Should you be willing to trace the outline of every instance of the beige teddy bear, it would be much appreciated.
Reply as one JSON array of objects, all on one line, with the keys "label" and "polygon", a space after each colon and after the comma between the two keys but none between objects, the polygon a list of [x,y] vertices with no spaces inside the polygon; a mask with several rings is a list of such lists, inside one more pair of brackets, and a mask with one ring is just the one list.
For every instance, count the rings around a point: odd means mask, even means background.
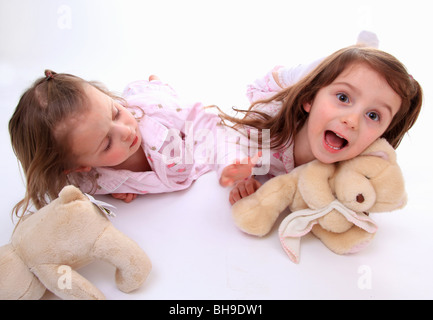
[{"label": "beige teddy bear", "polygon": [[66,186],[60,193],[58,198],[38,211],[26,217],[17,226],[12,236],[10,243],[0,247],[0,299],[40,299],[47,288],[62,299],[105,299],[104,295],[90,282],[74,270],[85,265],[93,260],[98,259],[108,262],[116,267],[115,278],[118,288],[125,292],[130,292],[140,287],[146,279],[151,269],[151,262],[138,244],[116,229],[108,219],[99,206],[95,205],[78,189],[72,186]]},{"label": "beige teddy bear", "polygon": [[281,212],[288,207],[291,212],[281,223],[278,231],[283,247],[293,262],[299,262],[299,242],[301,237],[311,231],[331,250],[339,254],[352,253],[358,251],[371,241],[378,228],[368,213],[390,211],[401,208],[405,205],[407,200],[402,173],[396,161],[396,152],[385,139],[379,139],[356,158],[332,164],[325,164],[316,160],[294,169],[291,173],[273,178],[264,184],[253,194],[235,203],[232,208],[232,214],[236,225],[245,232],[253,235],[264,236],[271,230]]}]

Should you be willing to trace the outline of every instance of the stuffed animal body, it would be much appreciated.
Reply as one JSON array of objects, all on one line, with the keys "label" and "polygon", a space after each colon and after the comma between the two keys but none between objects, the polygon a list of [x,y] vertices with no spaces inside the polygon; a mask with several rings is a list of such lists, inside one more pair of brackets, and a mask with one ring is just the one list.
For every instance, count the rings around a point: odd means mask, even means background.
[{"label": "stuffed animal body", "polygon": [[342,254],[357,252],[371,242],[377,230],[377,226],[368,213],[390,211],[404,207],[407,200],[402,173],[397,163],[395,149],[384,139],[378,139],[359,156],[349,160],[331,164],[325,164],[316,160],[298,167],[288,174],[275,177],[266,182],[253,194],[235,203],[232,208],[232,215],[237,226],[246,233],[258,236],[263,236],[269,233],[280,214],[288,208],[292,212],[281,224],[279,230],[281,243],[293,262],[299,262],[299,239],[310,231],[335,253]]},{"label": "stuffed animal body", "polygon": [[148,257],[136,243],[114,227],[99,207],[95,205],[78,189],[72,186],[66,186],[60,193],[58,198],[38,211],[25,217],[17,226],[12,236],[10,243],[0,247],[0,299],[40,299],[47,289],[63,299],[105,299],[104,295],[90,282],[79,274],[76,269],[85,265],[96,259],[102,260],[111,264],[116,267],[115,278],[118,288],[125,292],[130,292],[140,287],[146,279],[151,269],[151,263]]}]

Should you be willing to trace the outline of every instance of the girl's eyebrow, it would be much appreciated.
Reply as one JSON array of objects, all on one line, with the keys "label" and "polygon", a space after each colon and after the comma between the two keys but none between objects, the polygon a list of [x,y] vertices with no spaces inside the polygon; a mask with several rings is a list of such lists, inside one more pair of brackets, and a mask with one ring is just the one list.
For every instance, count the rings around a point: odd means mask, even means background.
[{"label": "girl's eyebrow", "polygon": [[359,92],[360,92],[358,88],[347,82],[343,81],[339,82],[334,82],[333,85],[344,85],[348,87],[356,93],[359,94]]}]

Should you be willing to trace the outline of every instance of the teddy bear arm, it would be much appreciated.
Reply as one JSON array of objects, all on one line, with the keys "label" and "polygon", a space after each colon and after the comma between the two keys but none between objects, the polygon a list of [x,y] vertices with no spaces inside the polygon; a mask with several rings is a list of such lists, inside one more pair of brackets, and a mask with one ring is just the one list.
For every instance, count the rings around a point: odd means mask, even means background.
[{"label": "teddy bear arm", "polygon": [[92,256],[95,258],[100,259],[109,263],[116,267],[116,273],[115,275],[117,287],[122,291],[127,293],[137,289],[144,283],[151,270],[151,261],[138,244],[118,230],[114,226],[110,225],[105,229],[96,242],[92,251]]},{"label": "teddy bear arm", "polygon": [[280,211],[281,211],[288,207],[291,203],[296,190],[297,177],[293,176],[289,174],[279,176],[275,177],[265,183],[258,189],[254,195],[257,197],[260,204],[266,206],[275,206]]},{"label": "teddy bear arm", "polygon": [[270,232],[271,229],[278,217],[290,204],[293,199],[294,192],[296,187],[296,183],[291,175],[282,175],[274,178],[268,181],[259,188],[256,192],[249,196],[240,200],[233,205],[232,210],[232,216],[236,225],[243,231],[249,234],[259,236],[263,236]]},{"label": "teddy bear arm", "polygon": [[105,300],[105,295],[89,281],[77,272],[66,265],[48,264],[44,264],[31,268],[33,272],[45,286],[49,290],[62,299],[72,300]]},{"label": "teddy bear arm", "polygon": [[318,219],[318,223],[325,229],[329,231],[339,233],[344,232],[351,228],[354,224],[352,222],[348,221],[348,219],[340,213],[334,209],[333,210],[324,216]]},{"label": "teddy bear arm", "polygon": [[303,197],[309,208],[313,209],[317,209],[325,207],[335,200],[335,197],[330,185],[330,180],[335,172],[335,166],[332,164],[325,164],[316,160],[304,165],[299,177],[299,190]]}]

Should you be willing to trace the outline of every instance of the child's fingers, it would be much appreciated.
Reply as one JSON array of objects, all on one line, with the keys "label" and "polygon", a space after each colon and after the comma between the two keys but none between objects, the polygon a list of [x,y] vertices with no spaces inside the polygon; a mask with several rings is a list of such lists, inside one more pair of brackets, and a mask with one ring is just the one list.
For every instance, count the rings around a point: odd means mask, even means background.
[{"label": "child's fingers", "polygon": [[257,164],[260,159],[262,153],[258,153],[260,154],[256,154],[253,158],[249,157],[245,158],[242,160],[236,160],[236,162],[228,167],[227,174],[231,175],[234,177],[246,178],[247,177],[251,174],[252,170],[253,167]]},{"label": "child's fingers", "polygon": [[243,181],[237,183],[235,187],[231,190],[229,197],[229,200],[231,204],[232,205],[243,198],[250,196],[252,194],[257,191],[257,189],[261,186],[260,182],[259,182],[253,178],[250,178],[250,179]]},{"label": "child's fingers", "polygon": [[253,178],[249,178],[245,183],[245,188],[248,195],[250,195],[254,193],[254,192],[258,190],[258,189],[261,185],[261,183],[255,179]]},{"label": "child's fingers", "polygon": [[229,197],[230,204],[232,205],[241,199],[242,197],[240,196],[238,188],[233,188],[235,189],[231,190]]},{"label": "child's fingers", "polygon": [[231,180],[229,181],[233,184],[240,181],[247,179],[250,175],[251,174],[251,170],[242,170],[240,171],[239,171],[235,174],[228,176],[227,178]]},{"label": "child's fingers", "polygon": [[136,198],[136,194],[130,193],[128,193],[124,199],[124,202],[128,203],[135,199]]},{"label": "child's fingers", "polygon": [[251,169],[247,166],[243,165],[230,165],[223,170],[220,180],[220,184],[223,186],[230,186],[234,184],[234,182],[247,178],[251,173]]},{"label": "child's fingers", "polygon": [[241,183],[238,183],[236,187],[238,190],[240,197],[243,198],[248,196],[248,192],[247,192],[245,183],[243,182],[239,182]]},{"label": "child's fingers", "polygon": [[225,187],[233,185],[237,181],[239,181],[247,178],[251,175],[252,169],[258,162],[262,156],[262,152],[258,152],[255,156],[245,158],[242,160],[237,159],[234,163],[226,167],[223,171],[220,180],[220,184]]},{"label": "child's fingers", "polygon": [[121,200],[122,200],[127,203],[128,203],[135,199],[137,195],[138,194],[130,193],[113,193],[110,195],[116,199]]},{"label": "child's fingers", "polygon": [[259,162],[259,161],[262,156],[262,152],[260,150],[256,155],[251,158],[250,161],[253,167],[254,166]]},{"label": "child's fingers", "polygon": [[230,204],[233,205],[237,201],[239,200],[235,200],[233,195],[231,194],[233,193],[230,193],[229,200]]},{"label": "child's fingers", "polygon": [[220,181],[220,185],[224,187],[232,186],[234,184],[234,180],[230,178],[229,178],[226,176],[221,176]]},{"label": "child's fingers", "polygon": [[254,167],[259,161],[262,155],[262,153],[260,150],[257,154],[252,157],[247,157],[241,160],[237,159],[234,163],[234,165],[246,165],[250,167]]}]

